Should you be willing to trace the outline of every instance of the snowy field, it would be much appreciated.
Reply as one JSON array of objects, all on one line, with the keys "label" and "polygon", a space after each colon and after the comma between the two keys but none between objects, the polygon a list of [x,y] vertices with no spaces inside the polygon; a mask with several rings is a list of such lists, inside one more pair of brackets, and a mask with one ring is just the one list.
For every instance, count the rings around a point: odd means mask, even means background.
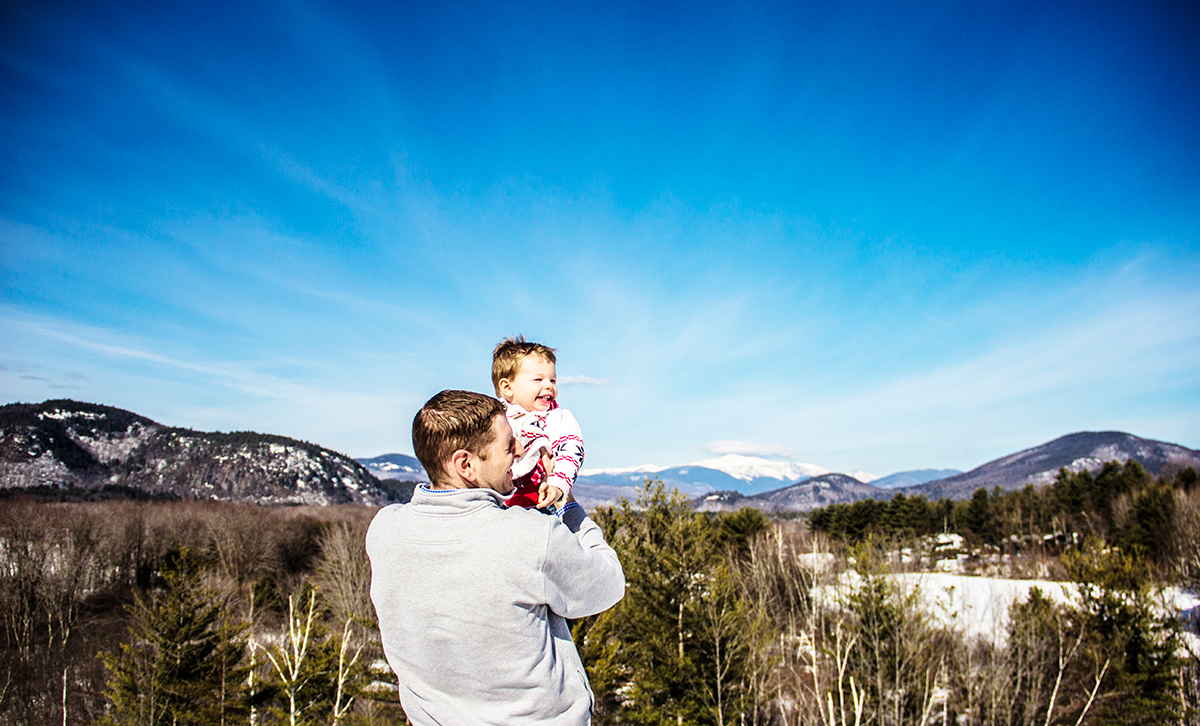
[{"label": "snowy field", "polygon": [[[1057,603],[1073,605],[1078,603],[1077,591],[1073,584],[1043,580],[1017,580],[936,572],[932,573],[903,573],[888,576],[906,593],[917,592],[917,598],[927,613],[939,624],[958,631],[971,638],[980,637],[1002,646],[1007,638],[1009,608],[1013,603],[1026,601],[1032,588],[1038,587],[1045,597]],[[1190,644],[1195,649],[1200,649],[1200,640],[1194,632],[1200,615],[1200,595],[1171,587],[1163,593],[1164,606],[1172,608],[1191,625]],[[814,595],[834,604],[861,582],[857,573],[848,570],[840,579],[839,584],[831,588],[818,588]]]}]

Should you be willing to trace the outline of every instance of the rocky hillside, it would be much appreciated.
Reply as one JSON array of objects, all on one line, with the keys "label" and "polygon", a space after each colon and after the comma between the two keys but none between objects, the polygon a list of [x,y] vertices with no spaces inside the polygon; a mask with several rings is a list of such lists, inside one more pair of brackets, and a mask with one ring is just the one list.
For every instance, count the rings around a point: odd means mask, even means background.
[{"label": "rocky hillside", "polygon": [[0,407],[0,488],[52,487],[90,490],[123,489],[158,496],[186,499],[226,499],[271,504],[297,503],[316,504],[349,503],[378,504],[388,499],[378,480],[361,464],[348,457],[313,444],[283,437],[249,432],[203,432],[167,427],[128,411],[107,406],[64,400],[53,400],[38,404],[11,404]]},{"label": "rocky hillside", "polygon": [[946,497],[954,499],[968,498],[980,487],[990,490],[997,487],[1010,492],[1028,485],[1041,486],[1052,482],[1061,467],[1074,472],[1088,471],[1097,472],[1106,462],[1136,460],[1149,474],[1157,476],[1166,466],[1181,469],[1188,467],[1200,468],[1200,451],[1160,441],[1141,438],[1124,432],[1108,431],[1104,432],[1080,432],[1067,435],[1044,444],[991,461],[964,473],[900,490],[908,494],[922,494],[931,499]]}]

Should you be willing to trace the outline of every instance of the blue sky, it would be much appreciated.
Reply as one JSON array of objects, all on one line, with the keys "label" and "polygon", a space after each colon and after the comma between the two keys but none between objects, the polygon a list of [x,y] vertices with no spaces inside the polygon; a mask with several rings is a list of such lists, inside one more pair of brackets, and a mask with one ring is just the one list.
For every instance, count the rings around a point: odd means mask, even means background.
[{"label": "blue sky", "polygon": [[257,430],[305,439],[357,456],[410,451],[409,422],[420,404],[443,387],[489,391],[490,349],[517,332],[559,348],[560,399],[582,423],[591,467],[682,464],[726,452],[773,454],[838,470],[965,469],[1073,431],[1117,429],[1200,449],[1200,15],[1187,3],[527,3],[176,3],[16,1],[0,9],[0,402],[71,398],[127,408],[167,424],[207,430]]}]

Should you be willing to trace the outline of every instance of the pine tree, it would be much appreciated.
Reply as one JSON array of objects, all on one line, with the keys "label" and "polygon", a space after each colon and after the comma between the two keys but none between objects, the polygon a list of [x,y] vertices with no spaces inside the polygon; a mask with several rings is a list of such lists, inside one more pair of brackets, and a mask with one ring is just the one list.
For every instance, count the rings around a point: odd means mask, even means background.
[{"label": "pine tree", "polygon": [[744,514],[726,523],[694,512],[686,498],[655,480],[646,482],[634,504],[624,500],[616,509],[596,512],[598,522],[609,537],[623,564],[628,592],[620,604],[595,619],[578,624],[575,630],[597,699],[596,722],[611,718],[625,724],[721,724],[746,711],[748,660],[766,621],[749,612],[725,563],[743,547],[745,540],[764,525],[762,518]]},{"label": "pine tree", "polygon": [[102,723],[143,726],[212,726],[240,721],[247,712],[242,692],[247,670],[242,663],[245,651],[243,626],[227,623],[211,593],[201,586],[199,565],[189,551],[181,550],[165,565],[162,590],[147,597],[139,595],[134,606],[129,642],[121,645],[119,652],[100,654],[109,673],[106,695],[112,706]]},{"label": "pine tree", "polygon": [[976,537],[989,544],[995,544],[998,537],[996,525],[990,502],[988,490],[979,487],[974,493],[968,504],[962,524]]},{"label": "pine tree", "polygon": [[1156,604],[1161,590],[1153,585],[1149,566],[1140,557],[1105,548],[1099,539],[1090,537],[1081,550],[1067,553],[1063,561],[1078,586],[1082,610],[1088,630],[1097,637],[1091,644],[1091,657],[1097,662],[1104,661],[1104,698],[1097,702],[1096,721],[1102,724],[1161,724],[1178,722],[1182,708],[1178,675],[1184,666],[1179,657],[1179,622],[1162,614],[1164,609]]}]

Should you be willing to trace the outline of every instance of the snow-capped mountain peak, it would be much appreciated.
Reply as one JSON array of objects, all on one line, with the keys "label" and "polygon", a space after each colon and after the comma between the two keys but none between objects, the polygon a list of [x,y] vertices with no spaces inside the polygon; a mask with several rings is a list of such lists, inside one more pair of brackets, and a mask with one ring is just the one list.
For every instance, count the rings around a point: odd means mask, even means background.
[{"label": "snow-capped mountain peak", "polygon": [[[619,468],[589,469],[580,471],[580,480],[589,486],[604,485],[636,485],[648,478],[657,478],[665,484],[695,497],[709,491],[736,491],[746,495],[771,490],[831,473],[828,469],[809,463],[775,460],[744,454],[727,454],[718,457],[670,467],[649,465]],[[874,475],[858,471],[845,474],[864,483],[879,478]]]},{"label": "snow-capped mountain peak", "polygon": [[828,469],[812,464],[783,461],[775,461],[753,456],[738,454],[727,454],[716,458],[695,462],[686,466],[701,467],[721,471],[734,478],[744,481],[749,481],[760,478],[771,478],[783,481],[794,481],[829,473]]}]

